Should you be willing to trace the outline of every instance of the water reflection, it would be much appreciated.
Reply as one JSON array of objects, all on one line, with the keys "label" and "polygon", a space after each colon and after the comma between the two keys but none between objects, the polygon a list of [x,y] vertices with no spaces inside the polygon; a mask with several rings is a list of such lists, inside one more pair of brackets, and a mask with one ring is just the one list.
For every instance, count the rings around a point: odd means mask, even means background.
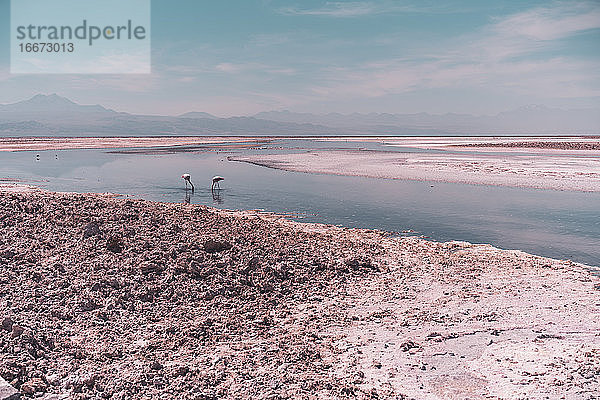
[{"label": "water reflection", "polygon": [[213,201],[213,205],[214,204],[220,205],[224,203],[224,201],[221,195],[221,189],[212,189],[211,192]]}]

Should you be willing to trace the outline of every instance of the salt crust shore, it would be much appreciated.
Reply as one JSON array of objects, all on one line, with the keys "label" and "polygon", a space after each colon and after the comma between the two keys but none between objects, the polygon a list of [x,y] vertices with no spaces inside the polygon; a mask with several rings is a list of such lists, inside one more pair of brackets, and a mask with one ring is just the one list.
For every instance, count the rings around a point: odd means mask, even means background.
[{"label": "salt crust shore", "polygon": [[462,242],[435,243],[416,238],[393,238],[383,232],[293,222],[277,216],[251,212],[221,211],[201,206],[126,200],[102,195],[61,194],[32,190],[20,193],[14,190],[0,192],[0,375],[26,397],[56,395],[77,399],[205,399],[228,398],[278,399],[596,399],[600,389],[600,280],[583,265]]},{"label": "salt crust shore", "polygon": [[[366,142],[376,142],[392,146],[428,149],[455,150],[478,152],[487,151],[498,152],[500,147],[502,152],[519,152],[582,155],[582,149],[588,149],[585,154],[600,155],[600,145],[599,136],[558,136],[534,137],[530,136],[512,137],[476,137],[470,136],[466,137],[454,136],[450,137],[432,136],[404,136],[400,137],[386,136],[381,137],[363,136],[319,137],[276,137],[268,136],[262,137],[254,136],[246,137],[224,136],[166,136],[160,137],[153,136],[149,137],[0,137],[0,151],[32,151],[104,148],[108,149],[127,148],[160,148],[178,146],[210,145],[219,143],[262,142],[268,142],[278,139],[291,139],[327,141]],[[518,146],[519,142],[526,145],[522,147]]]},{"label": "salt crust shore", "polygon": [[247,162],[262,166],[290,171],[379,178],[494,185],[518,187],[595,192],[600,192],[600,156],[586,156],[586,151],[580,151],[581,155],[575,156],[544,154],[482,154],[442,152],[438,153],[415,153],[388,151],[350,150],[316,150],[302,153],[282,154],[270,154],[246,156],[229,156],[229,160]]},{"label": "salt crust shore", "polygon": [[[230,160],[247,162],[262,166],[300,172],[372,177],[379,178],[481,184],[548,189],[600,192],[600,143],[595,136],[572,136],[565,137],[316,137],[311,140],[384,143],[389,146],[442,150],[446,152],[435,153],[341,150],[316,150],[303,153],[244,156],[231,156]],[[101,148],[110,149],[131,149],[115,151],[123,153],[163,154],[181,151],[238,150],[270,142],[275,138],[258,137],[115,137],[111,138],[0,138],[0,151],[53,150]]]},{"label": "salt crust shore", "polygon": [[599,136],[591,136],[586,136],[465,136],[428,136],[376,137],[318,138],[323,141],[342,140],[350,142],[375,142],[397,147],[404,147],[425,149],[446,150],[450,151],[455,150],[477,152],[500,152],[505,153],[515,152],[581,155],[585,154],[600,155],[600,145]]},{"label": "salt crust shore", "polygon": [[182,146],[205,145],[224,143],[229,143],[233,144],[242,142],[262,140],[262,138],[254,137],[250,138],[238,137],[214,137],[204,136],[198,137],[183,136],[179,137],[30,137],[0,138],[0,151],[33,151],[56,150],[85,149],[99,149],[103,148],[110,149],[120,148],[153,147],[157,148],[175,146]]}]

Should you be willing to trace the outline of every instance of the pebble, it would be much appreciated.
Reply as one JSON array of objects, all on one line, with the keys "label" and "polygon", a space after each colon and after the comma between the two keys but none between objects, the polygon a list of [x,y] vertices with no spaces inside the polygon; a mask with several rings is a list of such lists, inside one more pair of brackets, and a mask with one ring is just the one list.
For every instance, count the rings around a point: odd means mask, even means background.
[{"label": "pebble", "polygon": [[16,324],[12,326],[12,333],[11,337],[14,338],[15,338],[21,335],[25,330],[24,328]]},{"label": "pebble", "polygon": [[205,252],[210,253],[216,253],[231,249],[232,245],[227,241],[223,241],[213,240],[212,239],[206,241],[203,246]]},{"label": "pebble", "polygon": [[97,223],[89,223],[83,227],[83,236],[84,238],[88,238],[93,236],[100,235],[101,233],[100,229]]},{"label": "pebble", "polygon": [[14,324],[14,321],[9,317],[5,317],[2,321],[1,325],[2,329],[11,332]]}]

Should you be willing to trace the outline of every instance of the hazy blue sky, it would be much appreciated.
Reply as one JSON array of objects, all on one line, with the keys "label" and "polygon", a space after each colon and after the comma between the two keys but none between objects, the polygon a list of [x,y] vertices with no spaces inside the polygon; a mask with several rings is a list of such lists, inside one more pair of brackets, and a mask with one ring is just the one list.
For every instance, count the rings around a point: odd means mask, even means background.
[{"label": "hazy blue sky", "polygon": [[38,93],[57,93],[84,104],[101,104],[123,111],[158,114],[175,114],[191,111],[205,111],[224,116],[249,114],[261,111],[286,109],[305,112],[414,112],[491,114],[529,104],[539,104],[563,108],[600,108],[600,1],[433,1],[350,1],[346,2],[246,0],[234,1],[152,0],[152,75],[9,75],[9,0],[0,0],[0,103],[19,101]]}]

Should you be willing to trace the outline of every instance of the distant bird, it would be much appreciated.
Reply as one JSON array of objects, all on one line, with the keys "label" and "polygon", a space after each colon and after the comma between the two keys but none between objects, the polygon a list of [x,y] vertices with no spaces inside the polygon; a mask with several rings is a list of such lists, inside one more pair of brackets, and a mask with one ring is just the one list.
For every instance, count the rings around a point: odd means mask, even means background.
[{"label": "distant bird", "polygon": [[191,175],[186,173],[181,176],[182,179],[184,179],[186,187],[186,191],[189,183],[191,187],[192,192],[194,192],[194,188],[195,189],[193,184],[191,181]]},{"label": "distant bird", "polygon": [[214,190],[215,186],[220,189],[220,185],[219,182],[223,180],[224,180],[224,178],[220,176],[214,176],[212,179],[211,191],[212,190]]}]

